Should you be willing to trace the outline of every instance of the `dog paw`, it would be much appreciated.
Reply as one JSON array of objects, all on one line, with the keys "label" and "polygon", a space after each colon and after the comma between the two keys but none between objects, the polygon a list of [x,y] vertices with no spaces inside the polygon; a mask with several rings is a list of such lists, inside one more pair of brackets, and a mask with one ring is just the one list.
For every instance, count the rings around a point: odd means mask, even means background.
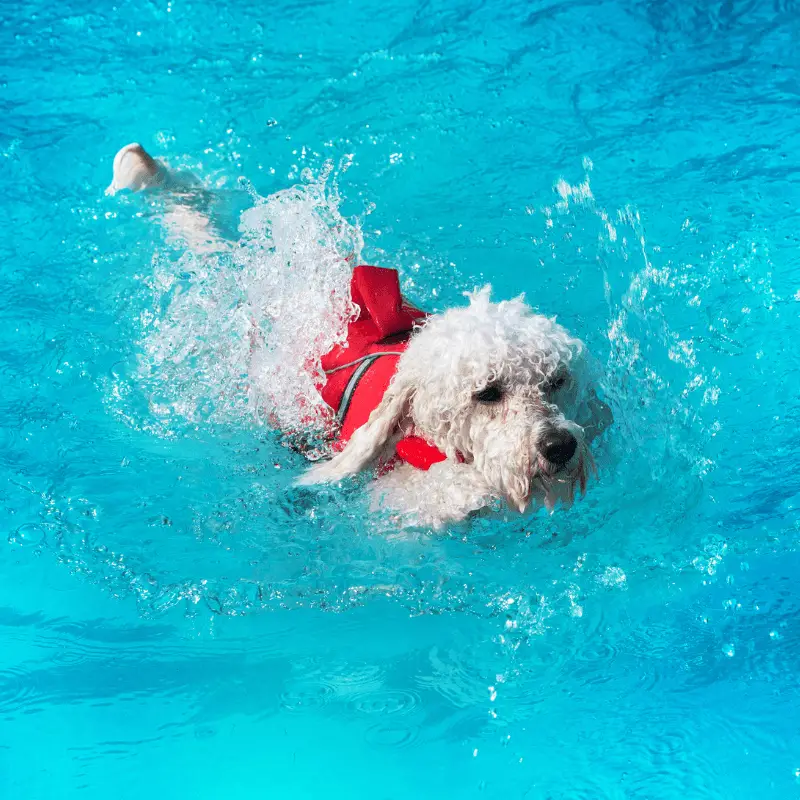
[{"label": "dog paw", "polygon": [[132,143],[120,149],[114,158],[112,182],[106,190],[106,195],[113,195],[122,190],[129,190],[134,192],[160,185],[163,181],[165,172],[163,167],[147,153],[139,143]]}]

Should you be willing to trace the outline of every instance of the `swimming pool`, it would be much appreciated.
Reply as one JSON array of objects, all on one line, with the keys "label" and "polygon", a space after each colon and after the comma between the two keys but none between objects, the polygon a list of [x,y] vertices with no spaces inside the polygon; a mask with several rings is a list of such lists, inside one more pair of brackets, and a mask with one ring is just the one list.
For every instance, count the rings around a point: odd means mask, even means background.
[{"label": "swimming pool", "polygon": [[[798,10],[793,3],[536,2],[282,3],[265,8],[134,0],[115,9],[36,2],[8,6],[1,25],[3,236],[0,240],[0,490],[5,538],[0,563],[0,796],[11,798],[189,797],[792,798],[800,796],[798,712],[800,477],[798,314],[800,310],[796,130]],[[601,479],[572,511],[526,521],[482,520],[440,536],[386,535],[363,517],[357,487],[308,496],[290,488],[303,463],[237,407],[238,353],[224,314],[207,311],[237,301],[224,268],[185,263],[152,223],[146,201],[103,197],[115,149],[135,139],[218,188],[230,220],[255,201],[298,183],[302,188],[281,225],[311,206],[364,238],[365,260],[401,269],[410,297],[431,310],[462,302],[461,292],[489,280],[500,297],[521,293],[583,337],[604,367],[617,424],[597,453]]]}]

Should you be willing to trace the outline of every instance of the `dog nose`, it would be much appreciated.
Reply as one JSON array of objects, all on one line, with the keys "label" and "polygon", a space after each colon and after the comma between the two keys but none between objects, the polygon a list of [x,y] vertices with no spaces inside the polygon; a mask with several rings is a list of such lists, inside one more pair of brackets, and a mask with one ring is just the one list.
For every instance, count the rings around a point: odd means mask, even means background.
[{"label": "dog nose", "polygon": [[547,431],[542,437],[540,441],[540,451],[545,458],[553,464],[560,466],[567,464],[573,456],[577,447],[577,439],[567,430],[554,428]]}]

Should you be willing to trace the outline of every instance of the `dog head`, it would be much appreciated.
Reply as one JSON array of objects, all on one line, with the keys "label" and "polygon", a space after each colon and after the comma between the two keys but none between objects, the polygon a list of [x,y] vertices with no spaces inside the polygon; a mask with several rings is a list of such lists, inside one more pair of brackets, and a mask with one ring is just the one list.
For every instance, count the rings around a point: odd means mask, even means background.
[{"label": "dog head", "polygon": [[345,449],[330,461],[312,469],[310,480],[334,481],[367,467],[393,438],[410,431],[432,442],[451,459],[460,459],[480,472],[492,493],[523,512],[535,498],[552,508],[558,500],[571,503],[577,490],[584,491],[593,462],[587,445],[610,423],[610,410],[599,400],[590,385],[584,346],[553,320],[535,313],[520,299],[491,303],[488,287],[471,295],[469,305],[432,316],[411,340],[386,395],[365,426],[356,431]]}]

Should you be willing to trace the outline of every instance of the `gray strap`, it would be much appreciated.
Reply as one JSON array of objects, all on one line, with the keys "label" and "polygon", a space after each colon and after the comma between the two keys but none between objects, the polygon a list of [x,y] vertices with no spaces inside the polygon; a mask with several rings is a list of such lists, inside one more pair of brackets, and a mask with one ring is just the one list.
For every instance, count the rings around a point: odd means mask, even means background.
[{"label": "gray strap", "polygon": [[355,364],[360,364],[351,376],[345,388],[336,417],[339,423],[342,424],[345,418],[354,393],[360,380],[373,363],[382,356],[402,356],[401,352],[390,352],[385,352],[372,353],[338,369]]},{"label": "gray strap", "polygon": [[369,360],[370,364],[377,357],[387,355],[402,356],[403,352],[387,351],[381,351],[383,352],[369,354],[353,361],[346,363],[325,371],[326,376],[342,370]]}]

